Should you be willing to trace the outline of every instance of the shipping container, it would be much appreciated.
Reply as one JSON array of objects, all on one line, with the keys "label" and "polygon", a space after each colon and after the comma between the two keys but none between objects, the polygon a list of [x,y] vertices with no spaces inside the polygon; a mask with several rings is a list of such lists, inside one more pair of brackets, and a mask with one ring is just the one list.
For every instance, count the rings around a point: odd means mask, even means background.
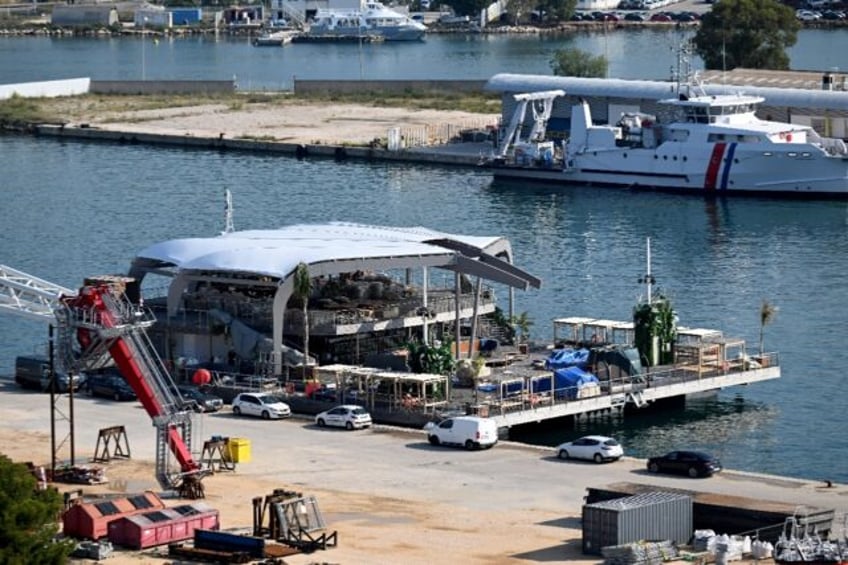
[{"label": "shipping container", "polygon": [[153,492],[146,492],[142,494],[104,499],[86,500],[76,503],[63,513],[62,517],[63,525],[63,533],[67,536],[84,539],[97,540],[107,536],[109,523],[131,515],[164,508],[165,506],[161,499]]},{"label": "shipping container", "polygon": [[170,10],[172,23],[174,26],[193,25],[199,24],[202,20],[203,17],[201,8],[172,8]]},{"label": "shipping container", "polygon": [[600,555],[603,547],[626,544],[642,540],[658,541],[663,540],[670,540],[679,544],[687,543],[693,531],[692,497],[676,493],[664,492],[649,492],[627,497],[584,505],[582,510],[583,544],[583,553]]},{"label": "shipping container", "polygon": [[215,530],[219,529],[218,511],[203,503],[194,503],[126,517],[109,524],[109,542],[133,549],[142,549],[190,539],[198,529]]}]

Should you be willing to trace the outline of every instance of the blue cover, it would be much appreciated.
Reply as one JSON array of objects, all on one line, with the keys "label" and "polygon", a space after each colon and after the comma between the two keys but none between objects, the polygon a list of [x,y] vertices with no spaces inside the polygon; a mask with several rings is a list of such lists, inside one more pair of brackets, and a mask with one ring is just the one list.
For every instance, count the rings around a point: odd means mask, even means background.
[{"label": "blue cover", "polygon": [[554,350],[545,361],[545,368],[549,370],[555,370],[574,366],[581,367],[585,367],[587,363],[589,355],[589,350],[584,348],[575,350],[568,348]]},{"label": "blue cover", "polygon": [[571,367],[564,369],[559,369],[553,373],[553,379],[549,376],[531,378],[530,388],[532,393],[536,394],[550,392],[552,379],[553,380],[555,389],[555,397],[559,399],[576,399],[579,389],[587,384],[600,382],[595,376],[577,367]]}]

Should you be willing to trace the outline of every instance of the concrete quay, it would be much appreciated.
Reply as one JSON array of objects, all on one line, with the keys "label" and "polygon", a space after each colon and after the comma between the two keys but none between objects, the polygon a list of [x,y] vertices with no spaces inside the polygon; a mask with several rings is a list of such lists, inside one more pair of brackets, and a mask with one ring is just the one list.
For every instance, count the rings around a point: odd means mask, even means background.
[{"label": "concrete quay", "polygon": [[337,160],[356,159],[375,161],[409,162],[456,166],[478,166],[483,158],[491,152],[493,144],[486,142],[449,143],[435,146],[410,148],[393,151],[378,145],[357,145],[345,143],[299,143],[280,141],[268,141],[260,139],[232,138],[230,133],[222,132],[216,136],[189,134],[180,135],[139,131],[125,131],[99,128],[95,126],[81,125],[75,126],[47,124],[35,126],[35,133],[40,136],[87,141],[168,146],[181,148],[278,154],[300,158],[317,157]]},{"label": "concrete quay", "polygon": [[[580,555],[580,511],[588,488],[628,482],[752,498],[800,506],[835,509],[838,526],[848,509],[848,485],[790,478],[727,470],[707,480],[647,474],[644,460],[626,457],[615,463],[601,465],[557,460],[553,449],[504,442],[485,452],[429,446],[423,432],[378,426],[355,432],[318,428],[307,418],[278,421],[234,417],[227,407],[220,413],[198,416],[193,427],[197,441],[216,435],[249,439],[252,461],[238,466],[236,473],[219,473],[207,479],[207,502],[220,510],[224,528],[250,526],[249,498],[270,493],[270,485],[316,494],[330,528],[340,531],[340,546],[320,557],[338,563],[385,563],[385,556],[397,551],[397,563],[426,563],[434,557],[457,563],[522,563],[531,557],[549,562],[598,563],[598,559]],[[119,490],[156,489],[153,473],[155,434],[149,418],[137,403],[120,403],[81,396],[74,403],[77,463],[85,463],[94,452],[98,429],[116,425],[126,426],[133,462],[106,465],[106,474]],[[19,461],[49,462],[49,395],[21,391],[9,381],[0,386],[0,451]],[[315,557],[285,558],[290,564],[313,563]]]}]

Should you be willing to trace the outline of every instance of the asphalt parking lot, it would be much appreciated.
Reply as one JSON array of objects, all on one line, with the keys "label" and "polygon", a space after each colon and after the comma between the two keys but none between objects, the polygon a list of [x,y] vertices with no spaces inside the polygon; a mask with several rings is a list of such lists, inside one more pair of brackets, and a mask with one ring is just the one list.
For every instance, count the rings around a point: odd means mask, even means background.
[{"label": "asphalt parking lot", "polygon": [[[378,426],[353,432],[315,427],[310,417],[273,421],[233,416],[228,407],[219,413],[196,415],[193,428],[197,443],[216,435],[249,439],[253,461],[239,467],[238,474],[247,478],[284,472],[288,482],[310,482],[319,468],[323,488],[372,492],[376,489],[388,496],[406,497],[420,495],[431,501],[462,505],[472,509],[553,508],[563,512],[579,513],[587,487],[625,481],[652,484],[835,509],[840,513],[848,512],[848,485],[825,486],[823,481],[805,481],[727,471],[706,480],[648,474],[643,460],[625,458],[617,462],[600,465],[589,462],[560,461],[553,450],[503,441],[490,450],[470,452],[460,449],[430,446],[423,432]],[[77,459],[84,464],[93,454],[99,429],[122,424],[126,428],[134,459],[154,460],[155,431],[148,416],[137,402],[118,402],[81,396],[74,403]],[[19,390],[13,383],[0,384],[0,411],[3,428],[50,434],[49,395]],[[50,453],[32,453],[33,461],[48,462]],[[156,488],[152,475],[149,487]]]}]

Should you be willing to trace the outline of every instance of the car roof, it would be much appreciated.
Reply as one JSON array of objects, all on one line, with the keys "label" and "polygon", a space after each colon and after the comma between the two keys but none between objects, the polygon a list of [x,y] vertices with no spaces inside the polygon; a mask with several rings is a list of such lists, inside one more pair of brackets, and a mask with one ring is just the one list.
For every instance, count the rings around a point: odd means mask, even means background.
[{"label": "car roof", "polygon": [[604,441],[609,440],[614,438],[608,436],[596,435],[590,435],[586,436],[583,436],[577,439],[591,439],[600,441]]}]

